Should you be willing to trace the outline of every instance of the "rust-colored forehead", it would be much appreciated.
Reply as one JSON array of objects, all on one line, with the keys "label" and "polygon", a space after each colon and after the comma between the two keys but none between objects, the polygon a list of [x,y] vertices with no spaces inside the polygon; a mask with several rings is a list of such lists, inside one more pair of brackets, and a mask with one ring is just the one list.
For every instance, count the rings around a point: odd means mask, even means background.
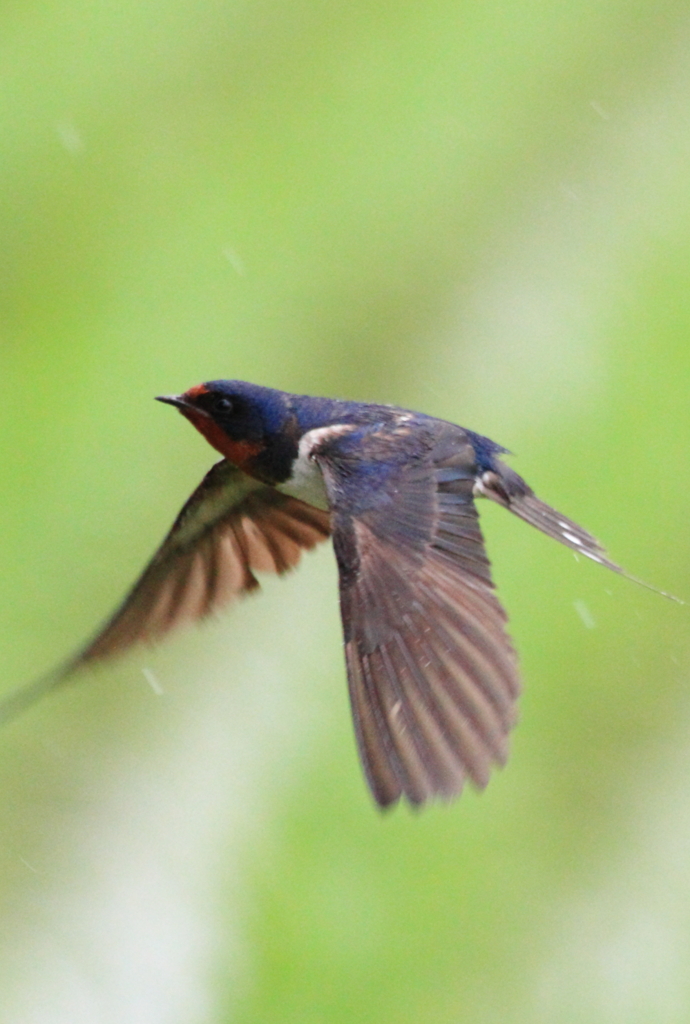
[{"label": "rust-colored forehead", "polygon": [[208,388],[205,384],[199,384],[188,389],[181,397],[192,400],[210,392]]}]

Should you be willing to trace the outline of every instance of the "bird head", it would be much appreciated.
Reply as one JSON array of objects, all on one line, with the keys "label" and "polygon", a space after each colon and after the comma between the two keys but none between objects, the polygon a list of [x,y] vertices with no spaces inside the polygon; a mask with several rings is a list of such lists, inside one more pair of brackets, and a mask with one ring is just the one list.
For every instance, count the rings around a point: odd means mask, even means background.
[{"label": "bird head", "polygon": [[296,456],[300,432],[289,408],[288,397],[284,392],[240,381],[216,380],[197,385],[178,395],[158,396],[158,400],[176,407],[196,428],[216,450],[238,467],[271,483],[279,482],[289,477],[293,461]]}]

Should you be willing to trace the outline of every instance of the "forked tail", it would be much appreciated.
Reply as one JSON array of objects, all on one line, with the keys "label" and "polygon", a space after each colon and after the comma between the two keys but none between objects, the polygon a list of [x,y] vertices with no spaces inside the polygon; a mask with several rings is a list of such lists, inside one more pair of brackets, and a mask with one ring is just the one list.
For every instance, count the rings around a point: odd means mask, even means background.
[{"label": "forked tail", "polygon": [[683,600],[668,592],[662,590],[631,574],[608,558],[604,548],[596,538],[577,524],[539,499],[523,479],[510,468],[495,459],[495,470],[488,470],[478,478],[474,488],[475,495],[486,497],[499,504],[549,536],[570,548],[641,586],[679,604],[686,604]]}]

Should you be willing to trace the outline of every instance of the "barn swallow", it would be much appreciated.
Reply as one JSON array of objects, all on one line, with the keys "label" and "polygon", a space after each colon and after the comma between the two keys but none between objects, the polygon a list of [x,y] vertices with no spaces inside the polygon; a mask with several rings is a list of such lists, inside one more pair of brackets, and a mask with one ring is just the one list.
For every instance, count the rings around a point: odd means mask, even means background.
[{"label": "barn swallow", "polygon": [[10,697],[0,708],[0,721],[9,719],[43,693],[85,667],[122,653],[138,642],[154,643],[175,627],[202,618],[259,586],[255,572],[283,573],[296,565],[303,551],[332,536],[337,564],[347,673],[357,743],[369,787],[378,804],[384,808],[404,796],[411,804],[458,795],[467,779],[481,788],[487,784],[492,766],[504,764],[520,686],[516,655],[506,631],[506,614],[496,598],[474,499],[492,500],[571,549],[622,575],[629,575],[607,557],[600,543],[581,527],[541,501],[521,477],[499,459],[507,450],[485,437],[454,424],[397,407],[300,396],[240,381],[216,380],[158,400],[176,407],[222,456],[183,507],[163,543],[117,611],[88,644],[62,668]]}]

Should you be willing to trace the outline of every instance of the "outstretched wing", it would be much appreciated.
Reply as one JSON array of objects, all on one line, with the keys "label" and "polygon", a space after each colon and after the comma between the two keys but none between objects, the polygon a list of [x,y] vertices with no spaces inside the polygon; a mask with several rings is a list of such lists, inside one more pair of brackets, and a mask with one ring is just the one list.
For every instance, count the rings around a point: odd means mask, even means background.
[{"label": "outstretched wing", "polygon": [[329,514],[306,504],[252,478],[224,460],[213,467],[182,509],[164,542],[118,610],[73,662],[73,667],[120,653],[139,641],[152,642],[184,623],[200,619],[258,586],[254,571],[283,573],[296,565],[302,552],[328,537],[330,532]]},{"label": "outstretched wing", "polygon": [[310,549],[330,535],[330,515],[253,479],[224,459],[213,467],[183,507],[164,542],[116,612],[81,651],[57,671],[10,696],[0,707],[0,723],[7,720],[84,665],[118,655],[139,642],[152,643],[182,624],[201,619],[258,586],[255,571],[283,573],[297,564],[303,549]]},{"label": "outstretched wing", "polygon": [[487,784],[492,764],[506,761],[508,733],[514,722],[519,683],[515,655],[505,629],[506,616],[495,596],[472,493],[477,470],[474,451],[462,429],[453,427],[422,430],[401,416],[397,423],[361,433],[327,437],[312,455],[323,469],[332,515],[333,540],[340,573],[340,596],[350,694],[359,750],[370,787],[379,805],[387,806],[404,794],[414,805],[434,796],[450,797],[460,792],[467,777],[480,787]]}]

